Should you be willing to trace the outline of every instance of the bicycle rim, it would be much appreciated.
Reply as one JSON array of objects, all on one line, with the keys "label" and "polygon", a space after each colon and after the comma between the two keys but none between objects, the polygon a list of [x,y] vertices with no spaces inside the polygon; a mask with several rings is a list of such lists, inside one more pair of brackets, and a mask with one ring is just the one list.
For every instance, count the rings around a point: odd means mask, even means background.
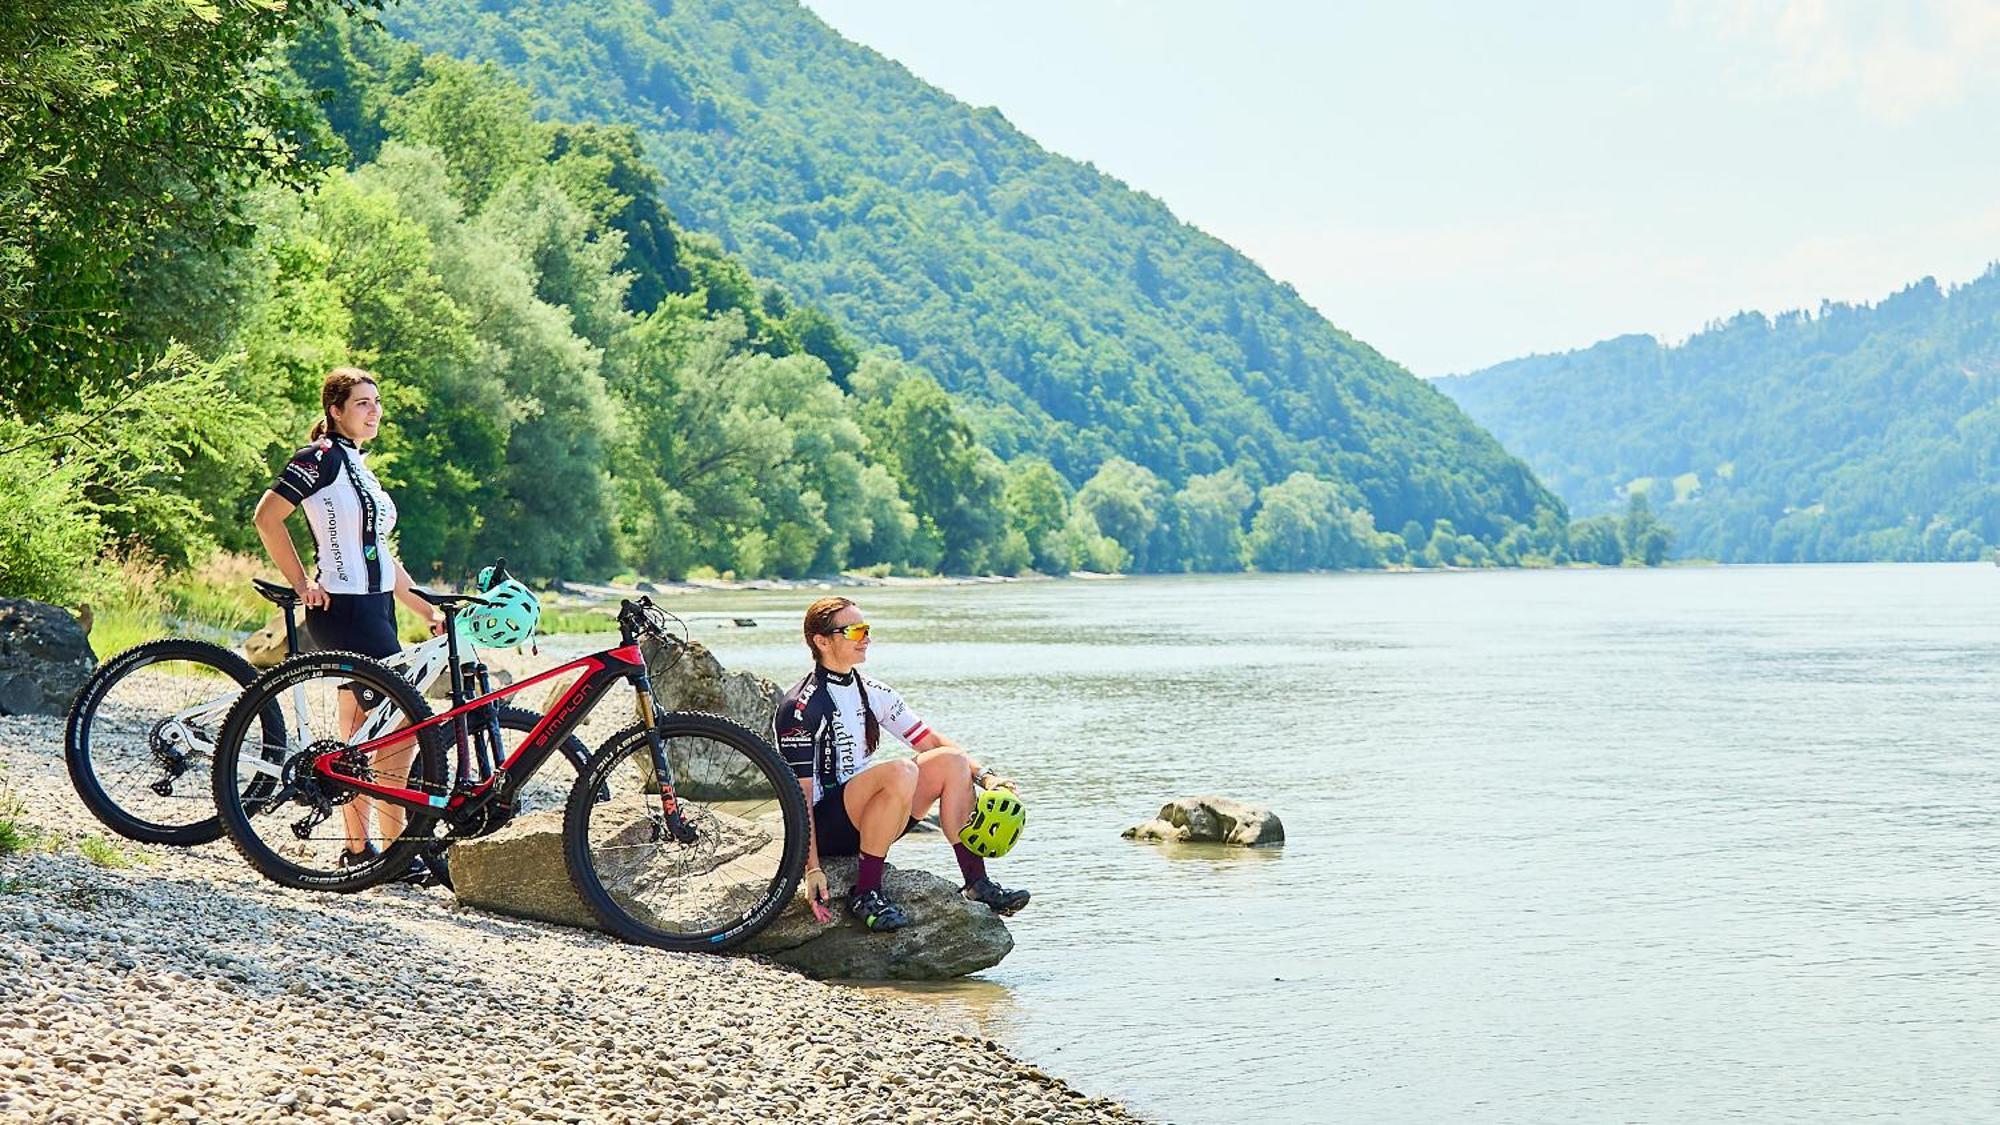
[{"label": "bicycle rim", "polygon": [[665,816],[644,728],[636,725],[614,736],[594,755],[570,796],[564,824],[565,854],[573,886],[607,930],[628,941],[670,949],[723,951],[749,938],[770,922],[792,897],[804,868],[806,815],[803,797],[789,768],[763,740],[737,723],[711,715],[661,715],[658,728],[667,751],[683,834],[678,837]]},{"label": "bicycle rim", "polygon": [[223,834],[213,803],[210,775],[214,744],[230,706],[256,673],[240,655],[206,642],[174,638],[139,645],[115,656],[94,672],[72,704],[65,731],[65,760],[72,783],[84,805],[111,830],[136,841],[184,846],[208,842]]},{"label": "bicycle rim", "polygon": [[[294,888],[351,892],[405,875],[415,854],[430,840],[438,820],[434,814],[405,810],[327,781],[310,767],[313,759],[429,718],[429,708],[404,679],[376,661],[351,653],[315,653],[288,659],[247,689],[224,721],[214,764],[214,801],[224,827],[242,856],[268,878]],[[442,798],[447,792],[444,759],[435,728],[427,728],[404,742],[344,763],[335,771],[342,777],[407,787]],[[258,713],[279,715],[279,739],[255,736]]]}]

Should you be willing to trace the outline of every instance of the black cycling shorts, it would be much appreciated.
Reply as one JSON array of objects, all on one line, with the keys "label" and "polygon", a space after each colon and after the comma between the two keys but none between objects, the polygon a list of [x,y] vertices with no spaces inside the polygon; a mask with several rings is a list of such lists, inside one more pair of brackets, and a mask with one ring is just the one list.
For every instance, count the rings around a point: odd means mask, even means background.
[{"label": "black cycling shorts", "polygon": [[[835,857],[859,855],[861,843],[858,828],[854,825],[844,805],[844,783],[824,791],[823,796],[813,807],[812,818],[818,853],[821,857]],[[920,823],[915,819],[910,819],[904,830],[905,834]]]},{"label": "black cycling shorts", "polygon": [[393,594],[389,592],[367,594],[329,594],[329,605],[324,609],[307,608],[305,615],[306,628],[314,648],[323,651],[348,651],[379,658],[395,655],[402,647],[397,635]]}]

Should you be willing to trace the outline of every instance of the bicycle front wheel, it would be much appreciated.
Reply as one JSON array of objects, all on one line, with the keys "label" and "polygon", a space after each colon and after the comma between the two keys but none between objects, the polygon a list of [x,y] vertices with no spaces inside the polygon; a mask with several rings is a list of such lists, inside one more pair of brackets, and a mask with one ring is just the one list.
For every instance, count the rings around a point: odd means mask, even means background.
[{"label": "bicycle front wheel", "polygon": [[[217,742],[213,773],[214,805],[233,843],[248,862],[271,880],[298,889],[352,892],[407,874],[419,850],[430,842],[438,816],[363,795],[351,782],[417,792],[442,804],[449,788],[441,737],[433,726],[364,754],[352,749],[428,719],[432,712],[410,684],[380,662],[355,653],[321,652],[289,658],[251,685],[229,711]],[[282,717],[275,741],[260,730],[259,716],[276,713]],[[336,753],[330,775],[314,768],[316,759]]]},{"label": "bicycle front wheel", "polygon": [[243,657],[214,643],[171,637],[134,646],[106,661],[90,676],[71,704],[65,728],[65,761],[72,784],[85,806],[108,828],[126,838],[149,843],[189,846],[210,842],[223,834],[213,803],[210,773],[214,747],[227,711],[257,673]]},{"label": "bicycle front wheel", "polygon": [[807,848],[807,808],[794,774],[769,744],[745,727],[718,716],[675,712],[657,717],[656,726],[667,759],[674,812],[669,817],[645,727],[637,724],[611,737],[593,756],[569,796],[564,825],[565,857],[570,878],[581,899],[608,931],[630,942],[681,951],[724,951],[750,938],[770,923],[792,898],[803,872]]}]

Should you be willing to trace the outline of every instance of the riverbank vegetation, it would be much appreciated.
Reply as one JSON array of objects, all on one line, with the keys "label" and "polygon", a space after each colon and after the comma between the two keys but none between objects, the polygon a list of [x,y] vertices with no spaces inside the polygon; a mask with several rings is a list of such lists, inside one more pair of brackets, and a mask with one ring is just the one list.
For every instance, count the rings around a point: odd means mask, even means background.
[{"label": "riverbank vegetation", "polygon": [[1927,278],[1872,306],[1826,302],[1817,312],[1743,313],[1669,348],[1648,336],[1626,336],[1567,354],[1530,357],[1439,383],[1532,465],[1585,517],[1612,512],[1643,496],[1690,555],[1731,562],[1970,561],[2000,545],[2000,268],[1948,291]]}]

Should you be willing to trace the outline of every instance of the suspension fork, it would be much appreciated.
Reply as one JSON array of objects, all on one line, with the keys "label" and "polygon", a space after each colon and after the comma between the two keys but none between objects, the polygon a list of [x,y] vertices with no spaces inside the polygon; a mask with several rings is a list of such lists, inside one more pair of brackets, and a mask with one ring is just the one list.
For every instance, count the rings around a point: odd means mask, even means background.
[{"label": "suspension fork", "polygon": [[661,811],[665,827],[677,842],[684,844],[693,843],[697,834],[681,814],[679,803],[675,794],[671,767],[664,743],[659,733],[656,710],[647,673],[643,669],[632,676],[635,692],[635,712],[645,730],[650,760],[658,790]]}]

